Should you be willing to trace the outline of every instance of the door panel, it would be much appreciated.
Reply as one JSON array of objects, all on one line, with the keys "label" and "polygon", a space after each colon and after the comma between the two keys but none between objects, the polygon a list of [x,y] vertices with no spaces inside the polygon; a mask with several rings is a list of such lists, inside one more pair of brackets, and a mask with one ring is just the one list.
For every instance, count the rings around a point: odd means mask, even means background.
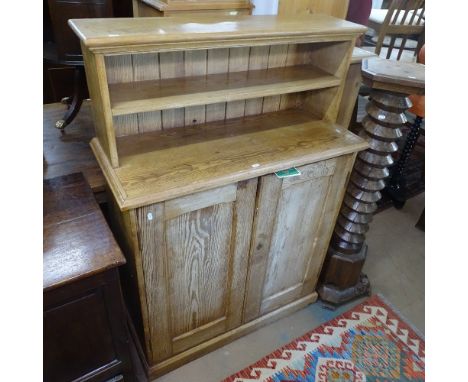
[{"label": "door panel", "polygon": [[169,278],[168,282],[173,326],[172,331],[173,335],[178,336],[191,331],[215,320],[225,316],[226,286],[230,255],[230,239],[232,226],[233,202],[219,204],[199,210],[184,214],[166,222],[167,254]]},{"label": "door panel", "polygon": [[138,209],[139,235],[144,272],[145,286],[149,320],[149,329],[151,340],[152,362],[159,362],[240,325],[247,269],[257,183],[257,178],[244,182],[190,195]]},{"label": "door panel", "polygon": [[298,168],[302,175],[280,179],[273,174],[260,177],[256,212],[254,221],[252,242],[243,321],[247,322],[314,292],[319,270],[323,261],[336,217],[343,195],[348,174],[354,161],[354,157],[347,155]]},{"label": "door panel", "polygon": [[294,184],[283,190],[278,204],[275,227],[273,232],[266,271],[266,277],[263,292],[263,298],[267,299],[286,290],[295,286],[300,287],[304,278],[304,274],[312,249],[313,241],[311,237],[316,230],[319,222],[329,184],[329,177],[322,177],[312,181],[308,181]]}]

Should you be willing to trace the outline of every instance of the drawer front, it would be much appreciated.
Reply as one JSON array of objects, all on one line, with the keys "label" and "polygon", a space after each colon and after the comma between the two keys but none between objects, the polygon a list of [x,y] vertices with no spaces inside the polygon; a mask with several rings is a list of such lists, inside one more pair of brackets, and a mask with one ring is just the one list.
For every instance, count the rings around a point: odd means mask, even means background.
[{"label": "drawer front", "polygon": [[274,173],[260,178],[253,232],[244,313],[245,323],[314,292],[315,288],[345,189],[348,176],[355,157],[351,155],[327,160],[298,168],[301,175],[280,179]]},{"label": "drawer front", "polygon": [[138,234],[143,265],[149,329],[151,344],[150,355],[154,363],[195,346],[207,340],[240,325],[250,242],[250,236],[255,200],[257,179],[246,181],[140,208],[137,212]]},{"label": "drawer front", "polygon": [[67,300],[55,306],[48,307],[44,312],[44,380],[49,382],[70,381],[89,375],[96,374],[96,378],[90,380],[102,381],[103,378],[97,370],[110,369],[119,369],[120,362],[115,347],[104,296],[102,288],[98,288],[78,296],[74,296],[72,300]]}]

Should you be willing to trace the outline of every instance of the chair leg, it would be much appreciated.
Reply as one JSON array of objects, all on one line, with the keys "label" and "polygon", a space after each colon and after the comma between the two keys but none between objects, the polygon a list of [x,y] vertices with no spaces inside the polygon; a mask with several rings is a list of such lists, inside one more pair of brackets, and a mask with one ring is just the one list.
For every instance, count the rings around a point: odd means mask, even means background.
[{"label": "chair leg", "polygon": [[83,88],[82,84],[85,80],[84,69],[83,67],[75,67],[74,76],[74,93],[70,104],[70,100],[63,100],[63,104],[64,103],[69,105],[68,109],[63,118],[55,122],[55,127],[63,131],[66,126],[71,123],[78,113],[82,105],[84,98]]},{"label": "chair leg", "polygon": [[396,165],[395,166],[390,179],[387,185],[385,192],[389,195],[396,209],[402,209],[407,199],[406,190],[406,181],[404,175],[407,163],[421,133],[421,125],[423,118],[418,116],[417,116],[415,121],[411,128],[410,132],[408,133],[402,153]]}]

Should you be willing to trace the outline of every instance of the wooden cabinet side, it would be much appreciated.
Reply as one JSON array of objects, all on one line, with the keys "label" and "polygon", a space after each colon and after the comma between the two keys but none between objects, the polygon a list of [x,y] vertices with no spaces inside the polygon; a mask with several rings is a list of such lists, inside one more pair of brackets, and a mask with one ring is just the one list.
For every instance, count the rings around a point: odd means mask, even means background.
[{"label": "wooden cabinet side", "polygon": [[146,301],[146,289],[144,283],[144,273],[137,231],[136,210],[121,211],[115,199],[109,189],[107,191],[107,203],[110,220],[110,224],[115,237],[121,249],[125,256],[127,262],[125,266],[121,267],[121,277],[122,289],[126,303],[140,341],[144,348],[148,361],[150,358],[151,350],[148,320],[148,310]]}]

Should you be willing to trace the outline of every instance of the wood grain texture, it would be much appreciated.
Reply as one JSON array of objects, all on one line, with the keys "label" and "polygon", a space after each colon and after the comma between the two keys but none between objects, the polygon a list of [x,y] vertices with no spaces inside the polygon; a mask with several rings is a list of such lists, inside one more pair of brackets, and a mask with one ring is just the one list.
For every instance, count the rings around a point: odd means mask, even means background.
[{"label": "wood grain texture", "polygon": [[[195,50],[193,51],[188,51],[184,52],[185,76],[187,77],[206,76],[207,72],[207,50]],[[185,108],[185,126],[195,125],[197,124],[204,123],[206,118],[206,108],[205,104],[200,104],[193,106]],[[159,109],[164,109],[156,105],[152,107]],[[182,106],[180,105],[173,105],[176,107]]]},{"label": "wood grain texture", "polygon": [[[263,286],[262,300],[271,298],[289,288],[302,284],[306,267],[310,257],[314,255],[312,250],[313,244],[312,238],[315,233],[320,222],[321,215],[328,189],[329,183],[328,177],[321,177],[308,182],[298,183],[283,189],[278,203],[274,229],[271,237],[271,241],[266,268],[265,282]],[[261,310],[262,315],[269,311],[262,305]],[[292,255],[295,262],[290,262]],[[270,309],[276,305],[273,304]]]},{"label": "wood grain texture", "polygon": [[302,285],[301,296],[307,295],[313,292],[317,285],[318,280],[326,255],[329,243],[333,232],[331,227],[333,227],[337,219],[340,207],[340,203],[343,199],[350,174],[352,170],[356,155],[354,154],[344,155],[335,159],[336,171],[331,179],[326,197],[327,201],[323,208],[319,226],[313,238],[313,245],[312,252],[314,256],[310,257],[309,262],[306,267],[305,276]]},{"label": "wood grain texture", "polygon": [[[311,238],[320,224],[323,208],[328,190],[330,177],[334,170],[335,160],[329,160],[327,164],[323,162],[298,168],[303,173],[301,181],[291,182],[294,178],[279,179],[274,175],[269,175],[261,178],[260,182],[259,203],[254,224],[254,232],[249,272],[249,278],[244,316],[244,322],[254,319],[296,299],[301,295],[303,282],[310,257],[314,255],[312,249],[314,242]],[[289,181],[285,186],[282,182]],[[295,258],[291,263],[291,256]]]},{"label": "wood grain texture", "polygon": [[342,96],[345,86],[345,81],[351,60],[353,50],[355,43],[354,39],[351,41],[342,42],[325,45],[323,44],[317,44],[312,50],[307,53],[312,61],[317,67],[327,71],[342,79],[341,85],[333,89],[326,89],[322,91],[318,91],[313,97],[306,97],[305,107],[309,107],[316,110],[317,114],[321,116],[322,119],[335,122],[336,121]]},{"label": "wood grain texture", "polygon": [[[165,239],[164,214],[164,204],[160,203],[140,208],[137,212],[138,236],[141,249],[142,267],[144,275],[144,287],[146,302],[148,309],[148,323],[150,339],[150,363],[156,362],[162,359],[168,358],[172,353],[172,345],[171,336],[172,328],[167,286],[168,273],[168,269]],[[152,214],[153,218],[148,220],[148,214]]]},{"label": "wood grain texture", "polygon": [[[255,61],[265,61],[255,63],[254,67],[244,72],[213,74],[207,76],[197,73],[191,78],[186,69],[187,77],[178,78],[169,80],[133,82],[111,85],[110,89],[112,108],[112,112],[114,116],[147,111],[198,106],[192,110],[200,110],[204,120],[204,105],[208,104],[247,99],[246,107],[252,109],[252,113],[261,114],[261,102],[252,98],[275,95],[279,92],[283,94],[336,86],[340,84],[340,80],[322,70],[318,70],[312,65],[306,65],[283,68],[273,68],[265,70],[268,63],[268,57],[266,52],[265,57],[256,57]],[[201,68],[198,72],[206,69],[206,63],[200,63]],[[195,64],[191,63],[190,68],[192,73]],[[261,50],[267,52],[268,47]]]},{"label": "wood grain texture", "polygon": [[228,305],[227,322],[227,331],[239,326],[242,321],[243,308],[248,270],[249,254],[251,239],[253,219],[255,208],[258,181],[256,177],[245,181],[239,182],[237,189],[237,201],[235,205],[233,220],[234,229],[231,239],[231,243],[235,243],[232,254],[231,267],[232,271],[230,275],[230,287],[232,291]]},{"label": "wood grain texture", "polygon": [[184,214],[200,209],[205,208],[213,204],[228,203],[235,201],[236,197],[237,186],[234,183],[220,188],[217,188],[199,193],[188,195],[188,196],[170,200],[165,203],[165,210],[164,219],[169,220]]},{"label": "wood grain texture", "polygon": [[312,14],[325,14],[339,18],[345,19],[348,10],[349,0],[279,0],[278,15],[285,16]]},{"label": "wood grain texture", "polygon": [[[145,54],[138,54],[132,55],[133,77],[134,81],[156,80],[160,79],[159,57],[159,53],[147,53]],[[161,111],[160,110],[143,113],[138,113],[138,131],[141,133],[160,130],[162,126],[161,123]]]},{"label": "wood grain texture", "polygon": [[[268,61],[270,46],[257,46],[250,49],[249,62],[249,72],[268,68]],[[263,106],[263,98],[259,99],[247,99],[245,105],[245,115],[256,115],[261,113]],[[260,94],[260,96],[264,96],[266,94]],[[268,73],[268,71],[265,72]]]},{"label": "wood grain texture", "polygon": [[[365,27],[353,23],[323,15],[300,15],[289,18],[284,18],[277,16],[251,16],[225,17],[221,23],[218,16],[199,16],[196,24],[191,17],[179,17],[176,21],[164,18],[98,19],[69,20],[69,24],[85,46],[96,52],[114,52],[123,45],[127,46],[127,51],[133,52],[143,48],[147,51],[149,49],[174,48],[178,44],[185,43],[185,46],[204,48],[229,45],[228,41],[234,42],[230,46],[251,46],[260,43],[265,45],[273,41],[279,43],[287,39],[291,40],[291,35],[296,41],[306,37],[310,41],[324,41],[324,37],[332,41],[334,37],[341,38],[352,35],[356,37],[366,31]],[[120,33],[112,33],[108,31],[117,31]]]},{"label": "wood grain texture", "polygon": [[273,231],[279,196],[281,192],[282,181],[273,174],[260,177],[256,209],[253,228],[252,241],[249,262],[246,291],[243,313],[243,323],[251,321],[260,315],[260,308],[262,300],[262,294],[265,277],[266,266],[270,245],[270,239]]},{"label": "wood grain texture", "polygon": [[[106,111],[130,120],[116,123],[119,136],[114,142],[119,155],[119,167],[115,168],[97,138],[91,145],[123,216],[134,217],[127,226],[134,244],[129,257],[137,267],[137,287],[142,313],[141,325],[152,375],[166,371],[240,334],[315,300],[315,282],[323,257],[325,238],[331,234],[332,220],[342,194],[339,187],[346,182],[349,161],[337,157],[354,158],[355,152],[369,147],[362,139],[340,128],[335,122],[355,39],[365,28],[323,16],[285,18],[269,17],[219,19],[202,17],[195,22],[188,18],[173,18],[170,23],[159,19],[107,23],[116,35],[107,35],[102,26],[85,21],[70,22],[95,57],[105,51],[111,60],[127,60],[123,63],[109,63],[112,74],[108,82],[111,96]],[[303,174],[295,178],[278,179],[273,172],[299,166]],[[102,131],[113,127],[107,123]],[[136,127],[131,121],[136,115]]]},{"label": "wood grain texture", "polygon": [[[268,62],[267,66],[269,70],[273,68],[282,68],[286,66],[288,50],[288,45],[284,44],[285,45],[274,45],[270,47]],[[282,95],[274,95],[272,96],[268,96],[264,98],[262,113],[278,111],[280,107]]]},{"label": "wood grain texture", "polygon": [[[105,171],[108,181],[116,192],[120,207],[124,209],[133,208],[150,203],[169,199],[252,178],[290,167],[311,163],[363,149],[367,147],[366,143],[361,139],[335,125],[313,120],[309,114],[295,110],[289,110],[263,115],[212,123],[190,128],[178,129],[168,132],[155,132],[119,138],[119,148],[122,158],[122,166],[117,169]],[[107,162],[96,140],[92,140],[92,147],[101,165],[108,169]],[[217,143],[214,151],[212,141]]]},{"label": "wood grain texture", "polygon": [[118,167],[118,157],[115,132],[113,125],[112,116],[110,108],[110,100],[108,88],[108,82],[106,73],[104,56],[99,54],[93,54],[86,49],[82,43],[82,49],[88,87],[90,96],[93,100],[92,105],[93,118],[95,122],[95,127],[96,135],[112,167]]},{"label": "wood grain texture", "polygon": [[174,354],[178,354],[186,350],[194,347],[199,344],[207,341],[216,336],[226,332],[226,317],[221,317],[221,318],[211,321],[204,325],[200,326],[181,335],[176,337],[172,339],[173,344],[173,348]]},{"label": "wood grain texture", "polygon": [[375,57],[375,54],[363,49],[354,46],[349,68],[345,82],[336,122],[345,128],[349,128],[350,124],[357,100],[357,98],[362,81],[361,70],[362,61],[365,59]]},{"label": "wood grain texture", "polygon": [[253,6],[249,0],[227,0],[218,0],[198,1],[195,5],[193,1],[188,0],[144,0],[145,3],[161,11],[188,11],[192,10],[192,11],[201,9],[203,11],[211,10],[236,9],[242,9],[244,8],[249,9]]},{"label": "wood grain texture", "polygon": [[238,304],[242,305],[251,228],[256,192],[256,179],[213,190],[143,207],[138,209],[138,235],[141,247],[151,340],[152,362],[159,362],[235,327],[241,325],[241,311]]},{"label": "wood grain texture", "polygon": [[[133,82],[134,76],[134,72],[132,64],[132,55],[118,55],[114,56],[106,56],[105,60],[107,79],[109,85],[121,83],[129,83]],[[116,137],[139,133],[138,132],[138,118],[136,114],[128,114],[130,115],[113,116],[113,125]],[[112,104],[112,95],[110,95],[111,99]]]},{"label": "wood grain texture", "polygon": [[337,123],[345,128],[349,128],[352,117],[354,110],[358,97],[360,87],[362,82],[361,77],[361,63],[350,65],[346,79],[343,94],[338,112],[337,119]]},{"label": "wood grain texture", "polygon": [[404,94],[424,94],[425,90],[425,65],[417,63],[413,63],[389,60],[378,58],[372,58],[368,59],[364,59],[362,65],[362,74],[364,82],[372,88],[392,92],[396,92]]},{"label": "wood grain texture", "polygon": [[177,336],[190,331],[217,319],[224,317],[225,312],[226,290],[226,280],[228,275],[229,253],[229,247],[231,232],[233,207],[231,203],[218,204],[185,214],[167,222],[167,256],[169,263],[170,274],[168,278],[171,309],[173,326],[173,335]]},{"label": "wood grain texture", "polygon": [[[185,72],[184,57],[184,52],[178,51],[180,52],[170,52],[160,53],[160,76],[162,80],[179,77],[183,77]],[[183,126],[185,122],[185,111],[182,107],[177,109],[163,110],[162,113],[162,129],[168,129],[179,126]]]},{"label": "wood grain texture", "polygon": [[178,1],[152,0],[133,0],[133,17],[153,17],[188,16],[190,15],[195,16],[212,14],[216,14],[220,17],[238,15],[247,15],[251,14],[253,6],[250,0],[234,1],[198,1],[195,3],[192,1]]},{"label": "wood grain texture", "polygon": [[318,296],[316,292],[299,299],[257,319],[251,321],[202,343],[181,353],[174,356],[169,359],[154,365],[149,368],[148,373],[150,378],[155,378],[179,367],[203,355],[253,331],[280,319],[293,313],[316,301]]},{"label": "wood grain texture", "polygon": [[44,197],[44,217],[43,280],[43,289],[47,291],[90,276],[125,263],[125,260],[107,225],[99,207],[95,200],[92,192],[82,175],[78,173],[64,176],[44,181],[43,191]]},{"label": "wood grain texture", "polygon": [[[228,64],[229,72],[240,72],[248,70],[249,66],[250,47],[239,47],[235,48],[229,48],[229,59]],[[245,100],[241,100],[237,101],[227,102],[226,107],[226,118],[232,118],[243,117],[245,112]]]},{"label": "wood grain texture", "polygon": [[112,231],[116,238],[120,247],[124,253],[127,260],[127,265],[121,273],[122,279],[122,289],[125,295],[126,303],[134,324],[137,328],[139,339],[144,347],[147,360],[152,360],[151,337],[149,322],[149,313],[147,299],[147,293],[145,285],[145,276],[143,268],[143,262],[138,235],[138,227],[137,212],[135,209],[121,212],[112,193],[108,188],[107,193],[107,204],[110,217],[110,223]]}]

